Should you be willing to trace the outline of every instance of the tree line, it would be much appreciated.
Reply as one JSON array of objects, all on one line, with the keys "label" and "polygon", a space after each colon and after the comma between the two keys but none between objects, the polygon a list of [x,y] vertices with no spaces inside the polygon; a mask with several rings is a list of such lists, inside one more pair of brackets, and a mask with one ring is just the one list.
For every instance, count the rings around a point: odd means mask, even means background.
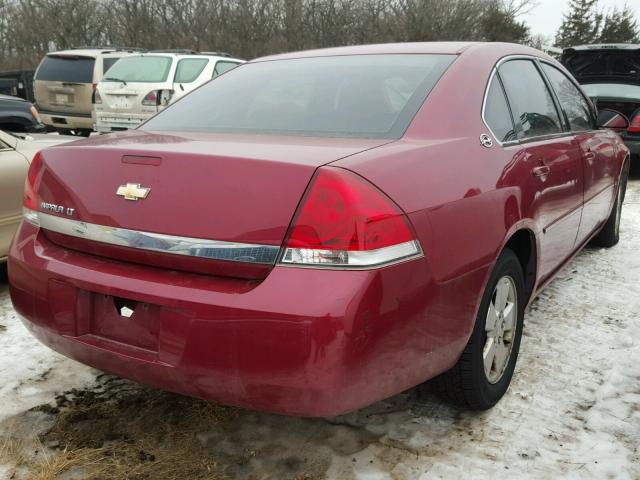
[{"label": "tree line", "polygon": [[640,42],[637,20],[632,10],[627,6],[621,9],[615,8],[606,12],[600,9],[598,0],[571,0],[568,11],[563,17],[563,21],[555,40],[557,45],[564,48],[572,46],[597,43],[636,43]]},{"label": "tree line", "polygon": [[136,47],[147,49],[191,49],[201,51],[224,51],[238,57],[248,59],[267,54],[296,50],[354,44],[417,41],[448,40],[504,41],[525,43],[529,40],[529,28],[517,18],[531,4],[531,0],[88,0],[0,0],[0,70],[35,68],[46,52],[86,45],[102,45]]}]

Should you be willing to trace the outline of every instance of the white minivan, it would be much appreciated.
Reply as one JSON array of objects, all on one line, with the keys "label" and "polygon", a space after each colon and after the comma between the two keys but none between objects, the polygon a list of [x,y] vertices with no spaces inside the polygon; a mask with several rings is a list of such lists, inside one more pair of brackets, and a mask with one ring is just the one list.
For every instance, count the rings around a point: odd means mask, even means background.
[{"label": "white minivan", "polygon": [[95,97],[96,124],[94,129],[101,133],[125,130],[135,127],[168,105],[209,80],[234,68],[244,62],[225,53],[181,51],[155,51],[129,56],[117,61],[98,85]]}]

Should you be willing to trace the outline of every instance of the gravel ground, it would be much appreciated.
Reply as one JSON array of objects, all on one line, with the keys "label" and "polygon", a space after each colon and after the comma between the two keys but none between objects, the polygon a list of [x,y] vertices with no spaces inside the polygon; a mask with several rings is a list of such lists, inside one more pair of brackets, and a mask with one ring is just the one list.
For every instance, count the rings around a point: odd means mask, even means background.
[{"label": "gravel ground", "polygon": [[[216,414],[216,422],[181,425],[204,448],[198,454],[227,478],[258,479],[341,479],[348,480],[468,478],[511,478],[640,479],[640,207],[640,180],[636,174],[629,184],[623,215],[620,245],[608,250],[587,248],[568,265],[529,308],[516,374],[506,397],[491,412],[469,413],[447,405],[430,393],[428,386],[420,387],[356,413],[333,419],[300,419],[233,410],[230,415]],[[4,438],[23,440],[27,456],[36,457],[39,449],[50,459],[63,454],[58,451],[33,444],[35,433],[49,439],[60,425],[58,408],[27,411],[32,407],[48,403],[55,406],[55,394],[76,388],[71,398],[90,392],[123,391],[128,402],[141,403],[158,392],[107,377],[50,351],[31,338],[12,311],[6,283],[0,286],[0,349],[4,362],[0,362],[0,454]],[[31,478],[33,464],[17,468],[15,459],[0,456],[0,478]],[[89,475],[83,465],[77,465],[58,478],[82,478]],[[124,426],[111,422],[112,428],[131,429],[137,421],[135,415]],[[165,394],[178,404],[198,402]],[[157,421],[161,425],[164,418],[154,410]],[[220,478],[213,473],[196,478]],[[101,406],[101,419],[110,413]],[[73,400],[62,409],[74,409]],[[67,431],[61,438],[74,440]],[[149,462],[147,453],[139,460]]]}]

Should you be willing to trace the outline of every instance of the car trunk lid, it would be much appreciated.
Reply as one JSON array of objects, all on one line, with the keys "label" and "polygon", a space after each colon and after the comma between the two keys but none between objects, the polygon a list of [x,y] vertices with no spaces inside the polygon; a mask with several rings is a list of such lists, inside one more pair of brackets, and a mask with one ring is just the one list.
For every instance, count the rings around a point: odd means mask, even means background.
[{"label": "car trunk lid", "polygon": [[[275,255],[256,262],[252,252],[239,251],[236,258],[224,259],[217,255],[195,254],[195,250],[183,255],[172,255],[174,237],[188,241],[195,248],[205,248],[209,240],[243,245],[280,247],[299,202],[317,167],[388,142],[384,140],[204,134],[147,133],[140,131],[132,131],[100,138],[85,140],[43,151],[44,170],[39,191],[39,203],[44,214],[68,221],[72,230],[42,227],[51,240],[62,245],[128,261],[213,274],[258,278],[265,276],[275,261]],[[97,228],[118,235],[134,236],[135,244],[109,244],[94,236],[83,236],[83,232]],[[128,189],[147,189],[146,197],[135,201],[124,199]],[[172,236],[168,240],[156,234]]]}]

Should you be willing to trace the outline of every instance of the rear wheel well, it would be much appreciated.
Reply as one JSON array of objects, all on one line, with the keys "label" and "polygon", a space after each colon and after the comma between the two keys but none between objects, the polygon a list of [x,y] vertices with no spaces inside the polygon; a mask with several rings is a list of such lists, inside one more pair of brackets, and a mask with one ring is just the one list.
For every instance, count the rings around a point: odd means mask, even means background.
[{"label": "rear wheel well", "polygon": [[504,247],[513,251],[516,255],[521,265],[525,282],[525,292],[527,301],[531,298],[535,284],[536,274],[536,247],[535,238],[532,232],[523,229],[515,232]]}]

